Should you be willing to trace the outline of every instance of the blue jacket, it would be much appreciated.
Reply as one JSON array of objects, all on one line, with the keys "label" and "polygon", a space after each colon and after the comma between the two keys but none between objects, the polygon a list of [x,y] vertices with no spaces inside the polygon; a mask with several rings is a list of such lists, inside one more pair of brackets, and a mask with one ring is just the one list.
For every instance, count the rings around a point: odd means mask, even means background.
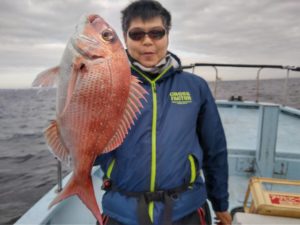
[{"label": "blue jacket", "polygon": [[[203,205],[208,197],[212,204],[215,211],[226,211],[228,207],[228,172],[226,140],[221,122],[214,99],[206,82],[198,76],[172,67],[167,69],[155,79],[151,80],[136,68],[132,66],[132,73],[142,81],[142,86],[150,93],[146,97],[147,101],[143,101],[143,107],[134,125],[130,130],[122,145],[115,150],[98,158],[97,162],[101,164],[103,170],[117,187],[121,190],[132,192],[166,190],[178,187],[187,182],[192,182],[193,186],[183,193],[174,201],[173,208],[172,221],[177,220],[190,213]],[[103,197],[102,206],[105,214],[125,224],[132,225],[138,225],[136,212],[137,202],[136,197],[129,197],[113,191],[107,191]],[[159,219],[162,214],[164,206],[161,202],[149,203],[149,214],[155,224],[160,224]],[[201,175],[201,168],[204,174]]]}]

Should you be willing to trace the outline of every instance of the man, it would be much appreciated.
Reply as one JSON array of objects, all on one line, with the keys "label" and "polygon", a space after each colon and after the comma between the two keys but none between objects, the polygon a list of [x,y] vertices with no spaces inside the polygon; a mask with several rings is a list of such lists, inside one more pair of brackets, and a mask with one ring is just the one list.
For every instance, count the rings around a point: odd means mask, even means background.
[{"label": "man", "polygon": [[[151,224],[167,225],[176,224],[204,224],[203,218],[204,214],[203,207],[208,197],[221,224],[231,224],[231,219],[228,210],[228,171],[226,142],[220,118],[213,98],[206,82],[201,78],[193,74],[182,71],[180,61],[174,54],[168,52],[169,34],[171,26],[171,15],[158,1],[134,1],[122,11],[122,28],[133,75],[138,77],[149,94],[143,104],[144,106],[124,142],[118,149],[108,154],[103,155],[98,159],[105,174],[104,184],[106,192],[102,201],[105,218],[104,224],[146,225]],[[202,168],[204,177],[200,173]]]}]

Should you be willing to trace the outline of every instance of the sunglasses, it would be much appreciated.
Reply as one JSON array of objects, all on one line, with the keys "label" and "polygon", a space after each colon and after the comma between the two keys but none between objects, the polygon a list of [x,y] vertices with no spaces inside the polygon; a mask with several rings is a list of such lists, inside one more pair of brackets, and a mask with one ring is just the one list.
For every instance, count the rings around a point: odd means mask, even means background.
[{"label": "sunglasses", "polygon": [[134,28],[128,32],[128,36],[133,40],[135,41],[139,41],[143,39],[146,36],[144,35],[148,35],[149,38],[153,40],[158,40],[162,39],[165,35],[166,34],[166,30],[163,28],[154,28],[147,32],[139,28]]}]

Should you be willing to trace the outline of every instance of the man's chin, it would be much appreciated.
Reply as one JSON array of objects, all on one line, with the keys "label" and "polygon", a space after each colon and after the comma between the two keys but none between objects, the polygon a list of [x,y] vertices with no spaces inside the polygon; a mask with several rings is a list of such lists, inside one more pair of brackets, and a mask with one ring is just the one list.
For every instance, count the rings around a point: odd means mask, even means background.
[{"label": "man's chin", "polygon": [[139,63],[142,63],[140,64],[147,68],[151,68],[156,66],[154,65],[158,64],[152,61],[143,61]]}]

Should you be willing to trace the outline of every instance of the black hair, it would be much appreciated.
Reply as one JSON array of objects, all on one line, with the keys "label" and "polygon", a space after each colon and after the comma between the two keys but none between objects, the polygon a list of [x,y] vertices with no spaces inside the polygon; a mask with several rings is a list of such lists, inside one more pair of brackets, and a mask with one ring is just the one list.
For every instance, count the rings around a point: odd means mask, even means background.
[{"label": "black hair", "polygon": [[123,10],[121,11],[122,15],[121,19],[123,32],[127,32],[131,22],[133,19],[140,18],[144,21],[151,19],[158,16],[162,18],[162,21],[164,26],[168,33],[171,27],[171,16],[170,12],[163,7],[158,1],[152,0],[136,0],[130,4]]}]

